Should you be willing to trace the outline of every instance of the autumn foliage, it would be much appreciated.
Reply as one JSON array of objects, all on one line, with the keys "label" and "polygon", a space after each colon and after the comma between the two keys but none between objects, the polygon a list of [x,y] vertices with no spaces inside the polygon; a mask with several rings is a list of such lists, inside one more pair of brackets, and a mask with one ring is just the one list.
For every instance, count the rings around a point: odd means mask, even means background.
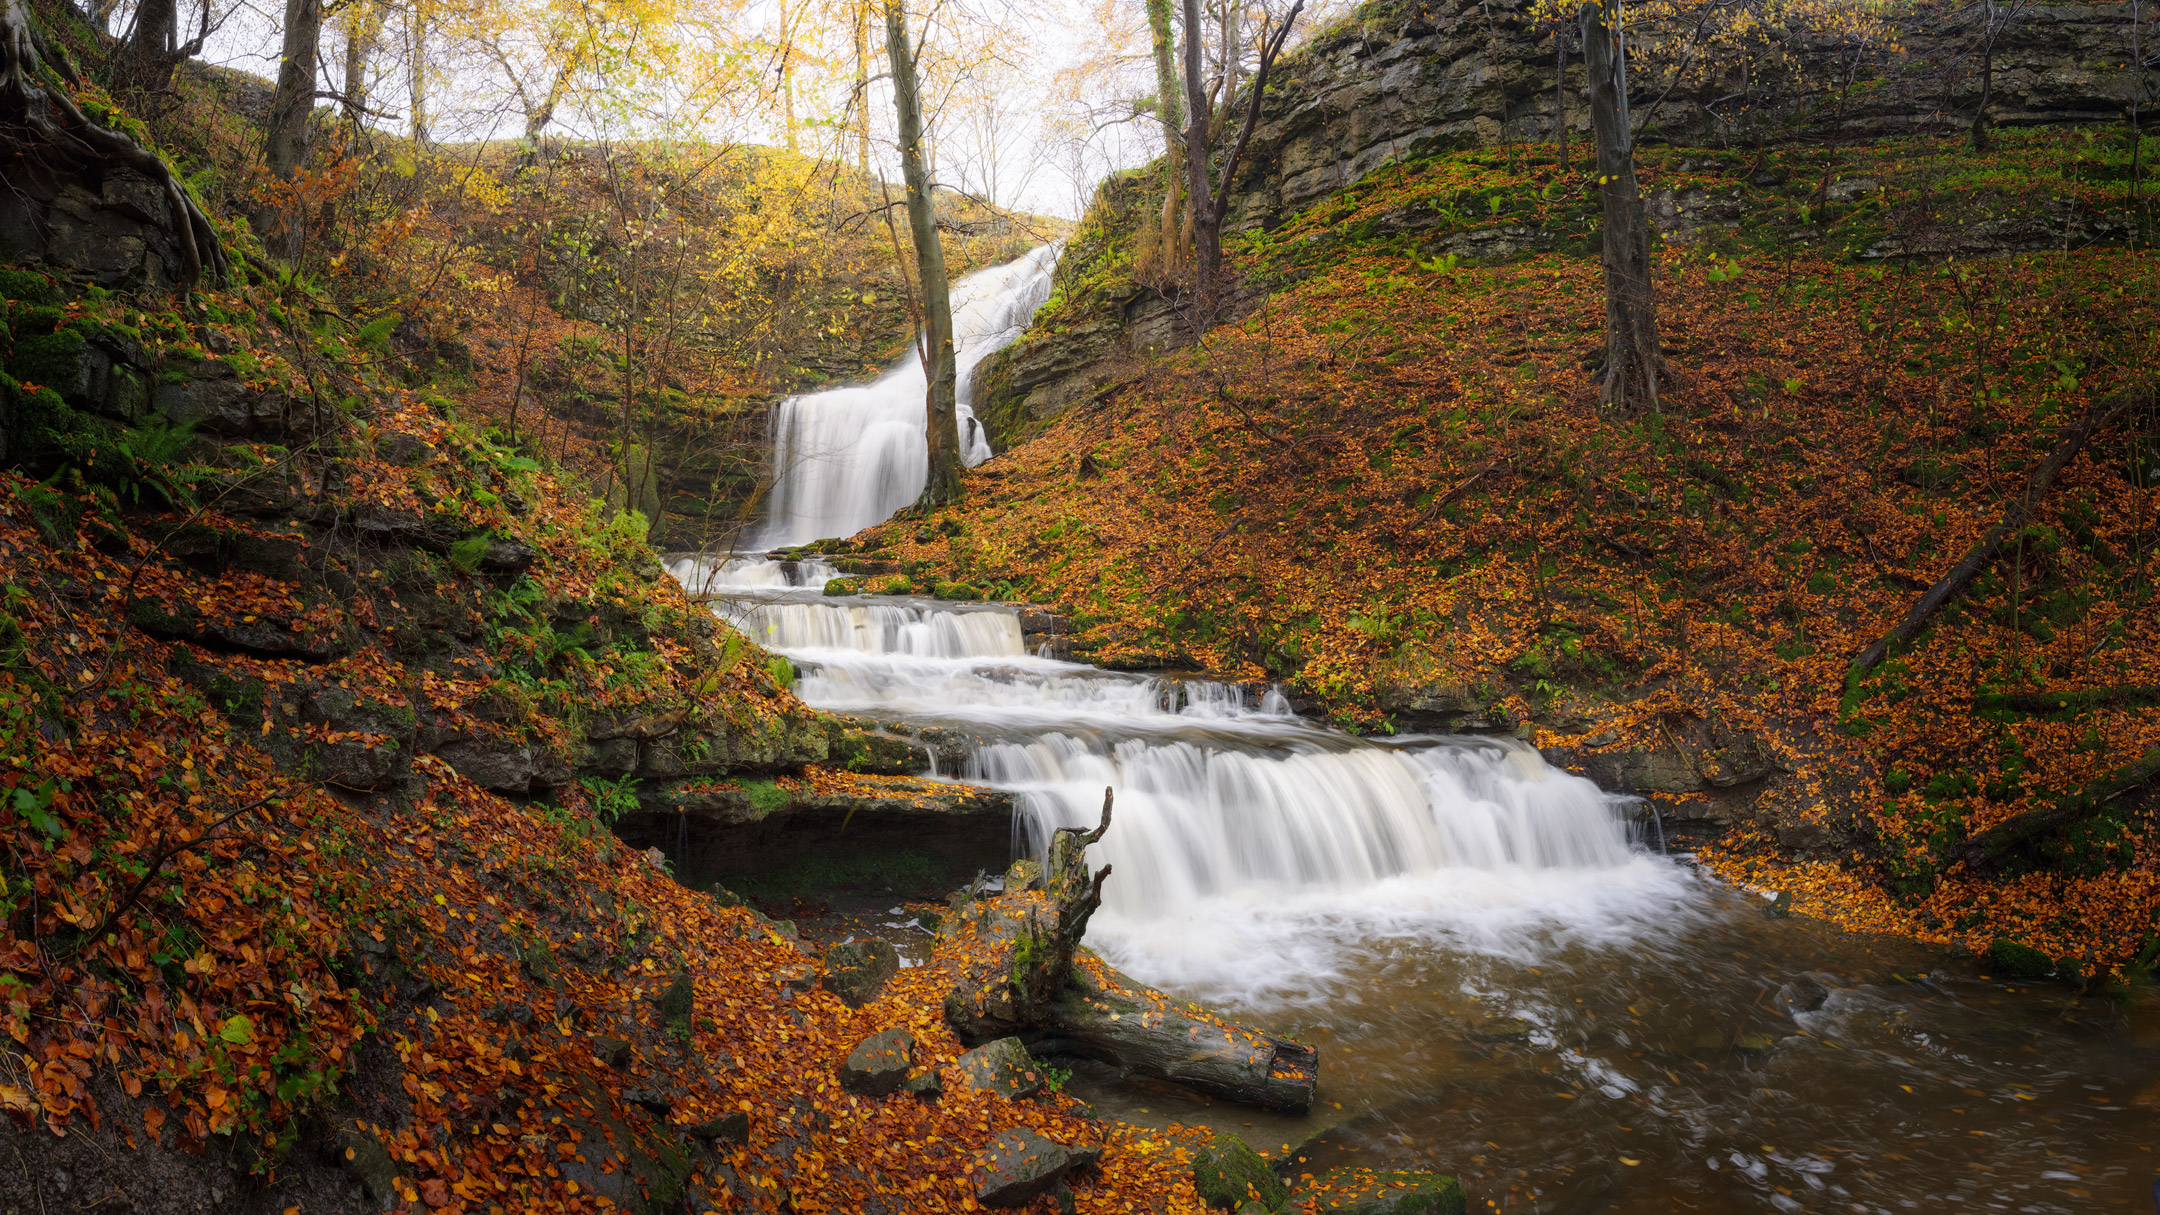
[{"label": "autumn foliage", "polygon": [[[1624,419],[1598,410],[1586,371],[1602,322],[1586,189],[1542,148],[1489,149],[1393,165],[1244,246],[1247,315],[1175,354],[1134,360],[1105,391],[975,473],[965,511],[886,525],[860,546],[924,582],[957,579],[1065,605],[1087,626],[1079,648],[1097,659],[1280,682],[1343,724],[1386,732],[1421,695],[1470,701],[1488,729],[1516,724],[1571,761],[1677,751],[1676,735],[1702,731],[1750,757],[1735,782],[1693,756],[1706,792],[1662,795],[1668,818],[1708,816],[1736,826],[1708,855],[1728,876],[1797,893],[1802,909],[1857,926],[1984,948],[1997,935],[2026,941],[2088,976],[2152,956],[2159,840],[2135,797],[2068,816],[2001,855],[1966,856],[1993,829],[2062,803],[2160,747],[2154,569],[2154,262],[2118,240],[2144,219],[2103,167],[2128,153],[2074,134],[2031,134],[1982,161],[1952,141],[1764,153],[1647,152],[1643,174],[1668,234],[1655,269],[1674,390],[1665,412]],[[2139,401],[2065,472],[2002,559],[1910,648],[1848,685],[1848,666],[1991,525],[2061,433],[2096,400],[2127,390]],[[1108,211],[1082,225],[1076,283],[1114,279],[1131,244]],[[1030,342],[1090,323],[1084,289],[1047,307]],[[1456,254],[1501,240],[1527,251],[1496,262]]]}]

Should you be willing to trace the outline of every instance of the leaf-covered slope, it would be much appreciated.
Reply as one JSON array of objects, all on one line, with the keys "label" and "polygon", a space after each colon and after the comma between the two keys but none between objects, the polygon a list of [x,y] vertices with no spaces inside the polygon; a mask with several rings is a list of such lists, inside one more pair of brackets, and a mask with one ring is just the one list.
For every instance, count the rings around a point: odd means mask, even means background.
[{"label": "leaf-covered slope", "polygon": [[[2097,242],[2136,220],[2108,169],[2126,148],[2032,133],[1990,158],[1924,139],[1818,153],[1654,153],[1646,175],[1690,222],[1669,224],[1657,275],[1676,393],[1669,413],[1631,419],[1600,413],[1584,361],[1595,351],[1603,309],[1577,177],[1555,175],[1549,147],[1454,154],[1397,164],[1245,247],[1239,265],[1248,287],[1276,288],[1196,347],[1134,363],[1133,377],[976,473],[965,510],[869,532],[918,581],[1001,582],[1078,614],[1095,658],[1286,681],[1316,709],[1365,728],[1517,728],[1604,782],[1733,829],[1724,863],[1765,883],[1841,891],[1802,905],[1947,941],[2017,935],[2083,968],[2126,963],[2148,947],[2160,901],[2149,799],[2089,795],[2160,745],[2146,693],[2155,682],[2154,489],[2155,264],[2148,253]],[[2128,389],[2137,402],[2059,480],[2011,551],[1915,645],[1848,690],[1846,665],[1992,525],[2061,432],[2096,400]],[[2057,808],[2045,827],[1968,860],[1985,832]],[[1941,254],[1983,233],[1999,239],[1988,258]],[[2058,710],[2029,697],[2067,692]]]}]

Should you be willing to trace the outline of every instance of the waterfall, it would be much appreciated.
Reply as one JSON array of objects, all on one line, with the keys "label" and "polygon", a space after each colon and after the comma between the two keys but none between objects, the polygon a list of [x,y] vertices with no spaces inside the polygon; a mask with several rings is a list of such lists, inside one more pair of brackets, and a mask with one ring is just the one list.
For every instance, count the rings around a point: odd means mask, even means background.
[{"label": "waterfall", "polygon": [[[926,376],[912,348],[875,381],[788,398],[778,405],[773,423],[774,486],[769,517],[755,547],[775,548],[827,537],[847,536],[879,522],[918,498],[927,480]],[[954,285],[952,307],[958,375],[958,421],[964,463],[972,467],[993,453],[974,412],[973,371],[980,362],[1015,339],[1050,293],[1058,248],[1046,245],[1017,260],[971,274]]]},{"label": "waterfall", "polygon": [[[1503,953],[1563,934],[1625,933],[1671,912],[1682,877],[1631,846],[1622,801],[1546,764],[1532,747],[1495,739],[1363,740],[1296,717],[1281,689],[1113,672],[1030,652],[1012,607],[901,596],[823,596],[830,563],[734,557],[676,562],[674,575],[713,598],[715,613],[795,666],[797,694],[813,707],[895,723],[960,729],[975,739],[961,776],[1015,794],[1015,841],[1039,849],[1057,828],[1094,825],[1105,785],[1117,789],[1115,823],[1090,856],[1114,868],[1089,940],[1141,977],[1241,995],[1322,978],[1348,944],[1409,934]],[[915,500],[925,481],[924,376],[912,352],[875,381],[784,400],[774,420],[775,487],[764,547],[855,533]],[[1057,251],[1049,247],[962,280],[955,292],[962,432],[969,464],[991,454],[971,412],[973,367],[1016,337],[1048,293]]]}]

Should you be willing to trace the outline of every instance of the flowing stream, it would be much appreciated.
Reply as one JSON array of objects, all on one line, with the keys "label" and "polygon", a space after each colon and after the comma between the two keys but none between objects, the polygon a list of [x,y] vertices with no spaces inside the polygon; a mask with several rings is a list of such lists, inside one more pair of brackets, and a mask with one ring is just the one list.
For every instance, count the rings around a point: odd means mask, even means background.
[{"label": "flowing stream", "polygon": [[[976,740],[944,774],[1016,794],[1015,850],[1037,849],[1055,827],[1094,825],[1105,784],[1118,790],[1114,825],[1093,859],[1115,866],[1088,942],[1134,977],[1320,1046],[1322,1107],[1295,1120],[1133,1087],[1083,1065],[1072,1085],[1106,1114],[1137,1123],[1198,1122],[1230,1129],[1310,1173],[1345,1164],[1447,1171],[1463,1177],[1477,1209],[1538,1211],[2152,1211],[2160,1132],[2160,1003],[2150,991],[2115,1000],[2079,999],[2063,987],[1989,982],[1974,963],[1800,919],[1769,919],[1762,897],[1721,886],[1637,838],[1629,805],[1511,741],[1469,737],[1357,738],[1298,719],[1276,691],[1110,672],[1030,653],[1014,608],[903,597],[823,596],[831,565],[738,557],[678,562],[673,571],[749,637],[792,659],[807,703],[912,729],[955,730]],[[922,474],[921,379],[899,366],[874,383],[785,402],[778,452],[827,451],[827,462],[785,458],[768,537],[801,540],[860,529],[913,498]],[[1053,253],[1042,252],[963,282],[965,366],[1011,339],[1041,297]]]}]

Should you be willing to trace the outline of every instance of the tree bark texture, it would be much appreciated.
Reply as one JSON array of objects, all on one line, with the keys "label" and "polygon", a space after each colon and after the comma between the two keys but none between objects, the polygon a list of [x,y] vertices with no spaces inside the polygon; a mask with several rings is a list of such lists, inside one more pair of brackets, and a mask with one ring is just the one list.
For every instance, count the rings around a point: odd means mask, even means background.
[{"label": "tree bark texture", "polygon": [[856,9],[854,28],[856,68],[856,91],[858,155],[858,168],[865,175],[869,174],[871,161],[868,84],[869,80],[868,0],[863,0]]},{"label": "tree bark texture", "polygon": [[1660,349],[1654,296],[1651,285],[1648,223],[1633,162],[1625,52],[1618,0],[1591,0],[1579,12],[1593,126],[1602,214],[1602,255],[1607,321],[1601,396],[1607,404],[1626,411],[1657,410],[1664,365]]},{"label": "tree bark texture", "polygon": [[367,72],[380,36],[384,20],[384,6],[374,0],[362,0],[347,8],[345,15],[345,46],[343,68],[343,107],[347,122],[357,129],[364,121],[368,98]]},{"label": "tree bark texture", "polygon": [[962,464],[957,423],[956,361],[948,279],[937,222],[933,185],[924,156],[921,107],[915,55],[907,32],[905,11],[899,0],[887,0],[884,12],[910,230],[915,249],[923,309],[920,357],[927,377],[926,412],[929,470],[922,501],[941,504],[960,497]]},{"label": "tree bark texture", "polygon": [[1195,292],[1198,306],[1195,330],[1204,330],[1212,319],[1218,291],[1221,264],[1220,223],[1208,170],[1211,108],[1207,95],[1199,0],[1182,0],[1184,31],[1183,55],[1186,99],[1185,167],[1194,249]]},{"label": "tree bark texture", "polygon": [[305,161],[308,144],[309,124],[317,89],[318,56],[322,19],[321,0],[286,0],[281,64],[269,105],[266,153],[269,169],[280,179],[291,180]]},{"label": "tree bark texture", "polygon": [[407,16],[409,41],[410,91],[410,129],[412,140],[423,145],[429,141],[427,105],[429,96],[428,15],[425,5],[416,0]]}]

